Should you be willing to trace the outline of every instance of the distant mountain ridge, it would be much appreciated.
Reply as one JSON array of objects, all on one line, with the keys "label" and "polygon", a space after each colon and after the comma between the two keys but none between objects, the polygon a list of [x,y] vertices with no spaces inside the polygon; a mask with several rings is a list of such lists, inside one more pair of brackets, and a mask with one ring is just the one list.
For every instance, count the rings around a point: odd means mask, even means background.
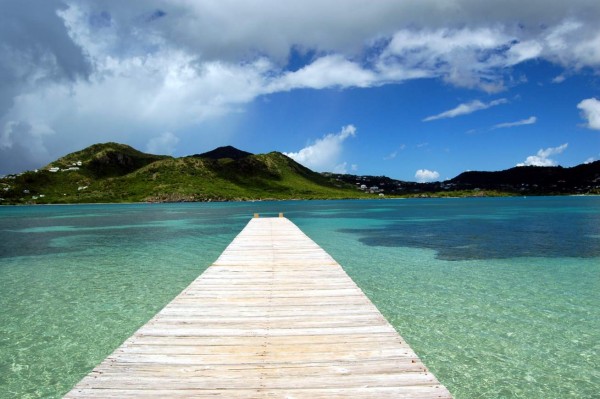
[{"label": "distant mountain ridge", "polygon": [[520,166],[501,171],[491,172],[471,171],[465,172],[448,181],[451,183],[463,185],[477,186],[483,188],[490,186],[511,186],[536,185],[540,186],[565,185],[571,187],[587,185],[600,182],[600,161],[589,163],[567,168],[556,166],[541,167],[537,166]]},{"label": "distant mountain ridge", "polygon": [[552,166],[547,167],[531,166],[521,166],[495,172],[487,172],[473,171],[465,172],[447,182],[455,189],[470,190],[494,190],[513,193],[533,195],[589,194],[600,194],[600,161],[570,167]]},{"label": "distant mountain ridge", "polygon": [[600,194],[600,161],[568,168],[556,167],[519,167],[497,172],[466,172],[448,181],[429,183],[406,182],[383,176],[364,176],[317,173],[301,165],[282,153],[254,154],[230,146],[222,147],[203,153],[179,158],[144,153],[124,144],[106,143],[93,145],[60,158],[41,169],[0,178],[0,204],[86,203],[109,202],[155,202],[290,199],[377,198],[383,196],[450,196]]},{"label": "distant mountain ridge", "polygon": [[501,171],[471,171],[465,172],[452,179],[443,182],[421,183],[410,182],[392,179],[384,176],[364,176],[329,174],[331,177],[349,184],[364,186],[368,190],[375,186],[379,190],[383,188],[386,194],[398,195],[427,196],[434,194],[438,196],[473,195],[519,195],[523,194],[534,195],[591,194],[600,194],[600,161],[584,164],[568,168],[557,166],[550,167],[530,166],[516,167]]}]

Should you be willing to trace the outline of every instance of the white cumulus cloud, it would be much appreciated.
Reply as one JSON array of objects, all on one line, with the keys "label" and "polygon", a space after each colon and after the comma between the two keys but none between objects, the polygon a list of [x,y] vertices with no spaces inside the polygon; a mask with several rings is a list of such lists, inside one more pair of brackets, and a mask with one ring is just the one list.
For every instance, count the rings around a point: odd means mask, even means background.
[{"label": "white cumulus cloud", "polygon": [[568,143],[565,143],[557,147],[552,147],[544,149],[539,150],[536,155],[532,155],[527,157],[523,163],[519,163],[515,166],[556,166],[557,162],[549,157],[563,153],[568,147]]},{"label": "white cumulus cloud", "polygon": [[418,182],[422,183],[435,181],[439,178],[440,174],[436,171],[432,171],[427,169],[420,169],[416,171],[415,176]]},{"label": "white cumulus cloud", "polygon": [[[499,91],[502,87],[501,79],[495,76],[494,70],[511,64],[506,49],[511,49],[514,38],[497,27],[491,28],[485,27],[473,29],[468,28],[444,27],[435,29],[401,29],[394,34],[388,46],[383,52],[378,64],[379,68],[389,78],[400,80],[422,77],[437,77],[457,86],[473,88],[480,88],[490,92]],[[492,55],[495,53],[502,54],[502,57]]]},{"label": "white cumulus cloud", "polygon": [[[543,60],[562,67],[561,76],[571,76],[584,69],[600,72],[600,4],[591,0],[550,1],[544,0],[435,1],[361,0],[328,1],[306,0],[297,2],[221,0],[217,2],[185,0],[109,1],[46,0],[37,2],[21,1],[4,2],[0,19],[0,126],[32,126],[28,133],[39,150],[32,154],[25,146],[0,144],[0,172],[17,169],[13,160],[24,159],[30,168],[98,141],[114,140],[140,146],[167,131],[179,135],[194,130],[198,141],[211,135],[197,126],[244,112],[246,105],[263,95],[303,88],[313,89],[371,87],[425,78],[439,79],[453,86],[496,92],[520,81],[513,66],[532,60]],[[431,120],[454,117],[498,105],[497,100],[489,103],[474,101],[426,119]],[[597,99],[587,99],[579,105],[591,129],[599,129]],[[35,126],[45,126],[55,134],[40,134]],[[300,55],[301,65],[290,66],[293,55]]]},{"label": "white cumulus cloud", "polygon": [[318,171],[335,171],[338,173],[346,173],[347,162],[340,162],[340,157],[343,151],[343,144],[345,140],[356,135],[356,128],[352,125],[347,125],[342,128],[340,132],[327,134],[313,143],[296,152],[283,153],[287,156],[293,159],[297,162],[311,169]]},{"label": "white cumulus cloud", "polygon": [[304,88],[321,89],[331,87],[368,87],[374,85],[378,80],[377,74],[372,71],[364,69],[358,64],[347,59],[340,55],[329,55],[317,59],[312,63],[297,71],[286,73],[274,80],[272,84],[268,87],[268,91],[285,91],[300,88]]},{"label": "white cumulus cloud", "polygon": [[482,102],[478,100],[473,101],[468,103],[463,103],[454,108],[435,115],[429,116],[423,119],[424,122],[447,118],[453,118],[458,116],[470,114],[477,111],[483,110],[499,105],[504,104],[508,102],[508,100],[504,98],[494,100],[487,103]]},{"label": "white cumulus cloud", "polygon": [[586,126],[591,129],[600,130],[600,100],[594,98],[590,98],[582,101],[576,107],[582,111],[582,115],[587,121]]}]

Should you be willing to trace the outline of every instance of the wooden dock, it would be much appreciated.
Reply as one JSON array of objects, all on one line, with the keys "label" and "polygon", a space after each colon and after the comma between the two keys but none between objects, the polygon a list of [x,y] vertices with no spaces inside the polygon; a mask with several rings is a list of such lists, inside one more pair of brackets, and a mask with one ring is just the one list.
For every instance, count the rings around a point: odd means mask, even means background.
[{"label": "wooden dock", "polygon": [[450,394],[425,367],[413,351],[349,277],[336,261],[286,218],[253,218],[216,261],[199,277],[151,320],[126,341],[69,392],[64,398],[263,398],[310,399],[333,398],[451,398]]}]

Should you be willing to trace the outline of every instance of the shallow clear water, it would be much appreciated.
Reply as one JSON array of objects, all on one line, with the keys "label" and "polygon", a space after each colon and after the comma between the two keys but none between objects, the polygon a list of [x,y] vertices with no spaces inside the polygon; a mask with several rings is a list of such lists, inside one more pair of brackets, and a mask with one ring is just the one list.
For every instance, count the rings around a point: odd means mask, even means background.
[{"label": "shallow clear water", "polygon": [[0,397],[60,397],[213,262],[254,213],[283,212],[341,264],[456,398],[594,398],[600,385],[600,235],[600,198],[596,197],[355,201],[301,201],[212,204],[100,205],[0,208]]}]

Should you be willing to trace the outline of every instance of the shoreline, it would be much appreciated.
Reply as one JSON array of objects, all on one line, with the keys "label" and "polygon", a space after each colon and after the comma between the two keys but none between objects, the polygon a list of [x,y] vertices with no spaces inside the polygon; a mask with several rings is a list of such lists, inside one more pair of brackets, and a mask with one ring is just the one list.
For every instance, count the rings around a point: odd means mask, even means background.
[{"label": "shoreline", "polygon": [[418,195],[412,196],[393,196],[366,198],[362,197],[332,198],[287,198],[283,199],[271,198],[251,200],[224,200],[202,201],[150,201],[128,202],[84,202],[62,203],[34,203],[0,204],[0,208],[7,207],[44,206],[65,206],[88,205],[134,205],[179,204],[218,203],[241,203],[264,202],[304,201],[366,201],[407,200],[412,199],[416,200],[439,199],[468,199],[501,198],[525,198],[530,197],[534,198],[571,197],[600,197],[600,194],[562,194],[552,195],[548,194],[536,195],[522,195],[506,193],[506,195],[475,195],[453,196],[446,195],[440,196],[422,196]]}]

